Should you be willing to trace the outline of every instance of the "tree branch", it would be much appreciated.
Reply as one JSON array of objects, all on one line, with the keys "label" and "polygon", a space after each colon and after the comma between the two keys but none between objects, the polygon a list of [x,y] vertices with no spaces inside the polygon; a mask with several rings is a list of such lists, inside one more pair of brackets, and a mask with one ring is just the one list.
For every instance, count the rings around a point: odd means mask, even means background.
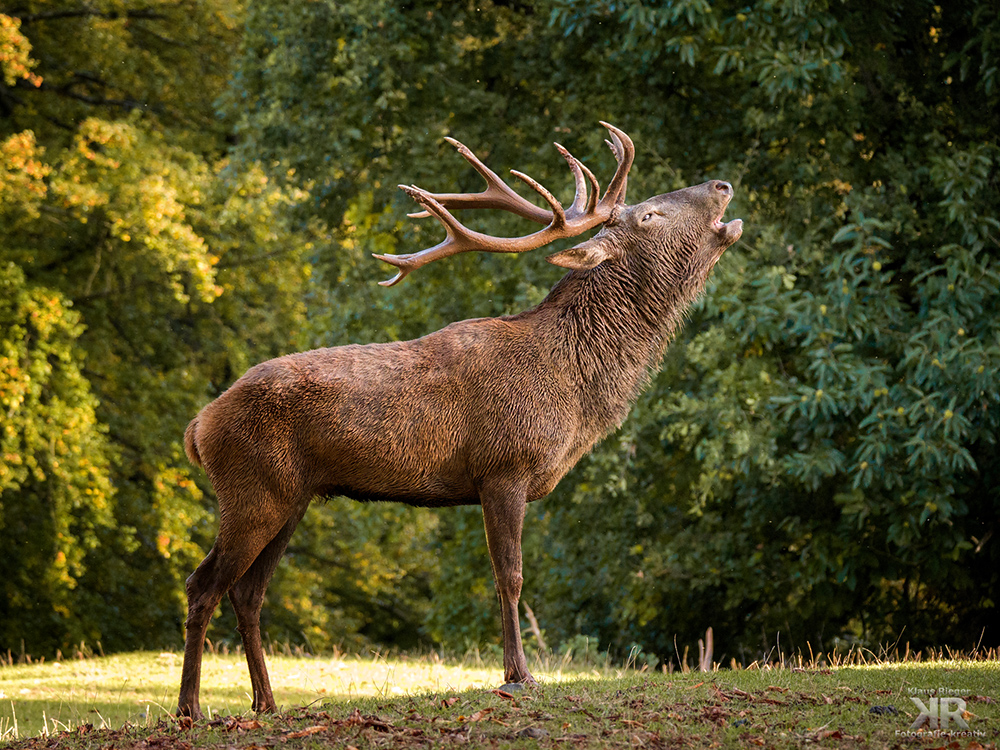
[{"label": "tree branch", "polygon": [[152,108],[150,105],[133,99],[114,99],[100,98],[77,93],[70,90],[69,87],[61,87],[57,89],[51,89],[60,95],[81,101],[85,103],[97,106],[107,106],[124,108],[130,110]]}]

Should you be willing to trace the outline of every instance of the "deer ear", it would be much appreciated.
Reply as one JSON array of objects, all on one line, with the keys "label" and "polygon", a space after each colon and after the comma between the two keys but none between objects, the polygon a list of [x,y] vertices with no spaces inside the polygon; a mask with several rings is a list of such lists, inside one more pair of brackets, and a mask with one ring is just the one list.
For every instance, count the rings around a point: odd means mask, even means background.
[{"label": "deer ear", "polygon": [[575,246],[548,256],[547,261],[558,266],[573,270],[588,270],[597,266],[612,256],[612,246],[607,241],[607,237],[597,236]]}]

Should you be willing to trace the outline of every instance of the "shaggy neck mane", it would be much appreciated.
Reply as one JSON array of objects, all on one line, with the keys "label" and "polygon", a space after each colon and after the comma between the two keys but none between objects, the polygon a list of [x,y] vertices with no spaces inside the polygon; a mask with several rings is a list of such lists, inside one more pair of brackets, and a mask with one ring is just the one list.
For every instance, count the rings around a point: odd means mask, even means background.
[{"label": "shaggy neck mane", "polygon": [[590,429],[600,436],[619,426],[627,415],[629,407],[647,383],[653,370],[658,367],[666,347],[682,322],[687,309],[704,287],[704,278],[678,273],[641,253],[634,253],[625,261],[602,264],[589,271],[568,273],[552,290],[546,299],[531,312],[546,321],[538,330],[543,331],[552,357],[578,386],[584,417]]}]

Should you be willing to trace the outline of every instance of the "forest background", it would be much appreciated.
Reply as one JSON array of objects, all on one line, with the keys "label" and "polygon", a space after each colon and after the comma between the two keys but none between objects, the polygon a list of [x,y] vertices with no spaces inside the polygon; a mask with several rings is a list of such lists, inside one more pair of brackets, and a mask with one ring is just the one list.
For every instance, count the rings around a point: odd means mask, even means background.
[{"label": "forest background", "polygon": [[[590,637],[618,653],[640,646],[653,665],[714,627],[717,658],[752,659],[779,642],[784,649],[890,644],[997,645],[1000,590],[1000,380],[1000,178],[1000,6],[991,1],[689,0],[565,0],[452,2],[369,0],[1,0],[0,5],[0,650],[46,656],[82,643],[108,651],[181,647],[185,580],[213,541],[216,511],[209,484],[182,454],[182,431],[198,409],[258,360],[306,348],[417,337],[458,319],[515,312],[538,303],[561,273],[537,255],[459,257],[427,267],[390,290],[374,284],[389,274],[371,252],[411,252],[438,242],[440,228],[405,216],[413,207],[395,185],[410,182],[437,191],[477,190],[479,178],[442,138],[460,138],[497,171],[524,170],[568,200],[573,184],[552,140],[559,140],[606,181],[615,166],[598,119],[624,128],[638,145],[629,187],[633,201],[716,177],[737,186],[730,214],[745,220],[743,240],[724,255],[702,300],[623,427],[594,450],[526,519],[524,594],[552,646]],[[262,620],[268,637],[312,647],[480,647],[499,642],[493,592],[478,507],[433,511],[341,500],[313,504],[271,586]],[[523,232],[517,218],[482,214],[469,223],[496,234]],[[234,618],[224,603],[209,637],[237,643]]]}]

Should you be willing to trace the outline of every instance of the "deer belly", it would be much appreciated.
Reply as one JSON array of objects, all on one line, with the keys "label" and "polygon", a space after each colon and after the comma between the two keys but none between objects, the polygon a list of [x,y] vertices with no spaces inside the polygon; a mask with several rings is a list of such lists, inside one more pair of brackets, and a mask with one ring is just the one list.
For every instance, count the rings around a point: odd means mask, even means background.
[{"label": "deer belly", "polygon": [[460,421],[453,418],[445,425],[437,425],[424,414],[408,415],[379,409],[360,415],[355,412],[350,420],[339,419],[308,436],[308,452],[322,469],[315,474],[313,493],[319,495],[342,495],[360,500],[389,500],[425,506],[478,503],[478,496],[468,471],[468,454]]}]

